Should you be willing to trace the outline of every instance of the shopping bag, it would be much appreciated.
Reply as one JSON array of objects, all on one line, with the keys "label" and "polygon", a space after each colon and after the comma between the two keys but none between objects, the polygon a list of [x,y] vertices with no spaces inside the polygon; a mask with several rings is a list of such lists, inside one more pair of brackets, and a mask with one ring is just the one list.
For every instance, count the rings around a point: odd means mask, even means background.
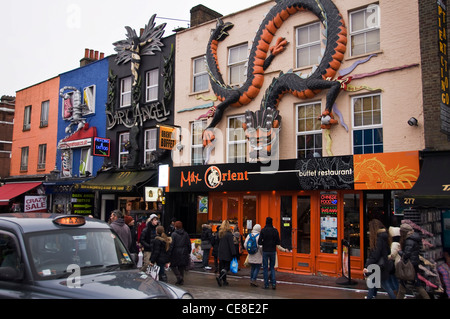
[{"label": "shopping bag", "polygon": [[156,265],[150,266],[148,266],[147,273],[149,275],[155,280],[159,280],[159,275],[160,267],[155,264]]},{"label": "shopping bag", "polygon": [[230,269],[232,273],[237,273],[238,271],[238,262],[236,258],[232,258],[234,259],[232,260],[230,265]]}]

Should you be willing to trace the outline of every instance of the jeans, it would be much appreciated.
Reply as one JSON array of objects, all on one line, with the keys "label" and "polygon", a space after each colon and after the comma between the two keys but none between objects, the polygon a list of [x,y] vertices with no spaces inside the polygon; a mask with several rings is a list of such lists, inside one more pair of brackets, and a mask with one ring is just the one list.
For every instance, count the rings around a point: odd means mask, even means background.
[{"label": "jeans", "polygon": [[[388,294],[391,300],[392,299],[396,299],[396,296],[393,290],[389,281],[389,279],[386,280],[382,280],[381,282],[381,286]],[[368,291],[367,299],[373,299],[377,294],[378,288],[369,288]]]},{"label": "jeans", "polygon": [[274,269],[276,258],[276,251],[272,252],[263,252],[263,268],[264,282],[264,286],[267,287],[269,286],[269,273],[268,275],[269,267],[269,262],[270,264],[271,280],[270,280],[273,287],[276,286],[275,269]]},{"label": "jeans", "polygon": [[251,281],[256,281],[259,273],[260,267],[261,269],[261,264],[251,264],[251,266],[250,277]]},{"label": "jeans", "polygon": [[203,250],[202,266],[204,267],[208,266],[209,262],[209,260],[210,248],[206,249]]}]

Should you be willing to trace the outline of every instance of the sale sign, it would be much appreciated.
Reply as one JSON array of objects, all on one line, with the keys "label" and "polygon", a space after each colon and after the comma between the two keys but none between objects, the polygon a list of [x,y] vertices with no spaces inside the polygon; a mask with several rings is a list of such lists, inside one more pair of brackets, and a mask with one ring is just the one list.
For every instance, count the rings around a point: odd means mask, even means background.
[{"label": "sale sign", "polygon": [[24,212],[46,212],[47,210],[47,196],[25,196],[24,207]]}]

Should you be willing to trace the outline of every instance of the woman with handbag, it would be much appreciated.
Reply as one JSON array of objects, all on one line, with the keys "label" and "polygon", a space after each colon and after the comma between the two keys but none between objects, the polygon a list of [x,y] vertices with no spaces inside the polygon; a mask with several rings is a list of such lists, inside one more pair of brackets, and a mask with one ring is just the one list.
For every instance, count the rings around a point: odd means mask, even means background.
[{"label": "woman with handbag", "polygon": [[[369,255],[363,272],[366,276],[370,275],[367,266],[376,264],[380,269],[380,278],[379,278],[381,286],[388,294],[391,299],[396,299],[396,295],[394,293],[389,281],[390,270],[388,256],[390,254],[389,237],[385,227],[378,219],[372,219],[369,223]],[[372,299],[376,297],[378,289],[376,286],[368,289],[367,299]]]},{"label": "woman with handbag", "polygon": [[219,235],[218,259],[219,259],[219,270],[220,268],[219,276],[215,277],[219,286],[228,285],[227,278],[227,273],[230,269],[230,264],[232,259],[237,255],[235,247],[233,240],[233,236],[231,227],[228,220],[224,220],[220,226]]},{"label": "woman with handbag", "polygon": [[[399,290],[397,295],[397,299],[404,299],[407,288],[413,290],[416,294],[420,295],[424,299],[430,299],[429,295],[421,284],[417,276],[417,272],[419,268],[420,259],[419,257],[420,247],[422,240],[420,234],[414,232],[413,228],[407,223],[403,223],[400,228],[400,245],[401,249],[398,254],[402,257],[400,262],[396,264],[396,268],[400,266],[399,263],[401,262],[405,264],[409,262],[412,264],[415,270],[415,275],[413,280],[403,280],[399,275]],[[397,272],[398,275],[398,269]]]},{"label": "woman with handbag", "polygon": [[159,272],[158,276],[160,281],[167,282],[167,276],[165,273],[165,267],[169,264],[170,258],[169,251],[172,239],[165,234],[163,225],[156,227],[156,237],[153,242],[152,253],[150,259],[150,267],[156,264],[159,268]]}]

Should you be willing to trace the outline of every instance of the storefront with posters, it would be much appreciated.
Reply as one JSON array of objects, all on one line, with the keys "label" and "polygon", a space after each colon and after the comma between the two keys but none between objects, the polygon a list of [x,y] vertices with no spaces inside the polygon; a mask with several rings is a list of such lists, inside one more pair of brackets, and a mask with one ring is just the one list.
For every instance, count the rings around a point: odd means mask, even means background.
[{"label": "storefront with posters", "polygon": [[353,277],[361,277],[364,264],[366,242],[364,226],[371,218],[380,218],[387,226],[392,221],[393,209],[391,193],[393,189],[401,188],[408,189],[412,187],[419,174],[418,152],[393,153],[284,160],[266,165],[259,163],[243,163],[180,167],[171,167],[168,194],[182,193],[191,194],[196,206],[207,204],[207,220],[217,224],[226,219],[239,228],[241,234],[246,235],[257,222],[264,228],[266,217],[273,217],[274,226],[280,231],[281,245],[290,252],[278,252],[278,263],[280,271],[340,276],[342,269],[342,240],[346,239],[351,245],[351,264]]}]

